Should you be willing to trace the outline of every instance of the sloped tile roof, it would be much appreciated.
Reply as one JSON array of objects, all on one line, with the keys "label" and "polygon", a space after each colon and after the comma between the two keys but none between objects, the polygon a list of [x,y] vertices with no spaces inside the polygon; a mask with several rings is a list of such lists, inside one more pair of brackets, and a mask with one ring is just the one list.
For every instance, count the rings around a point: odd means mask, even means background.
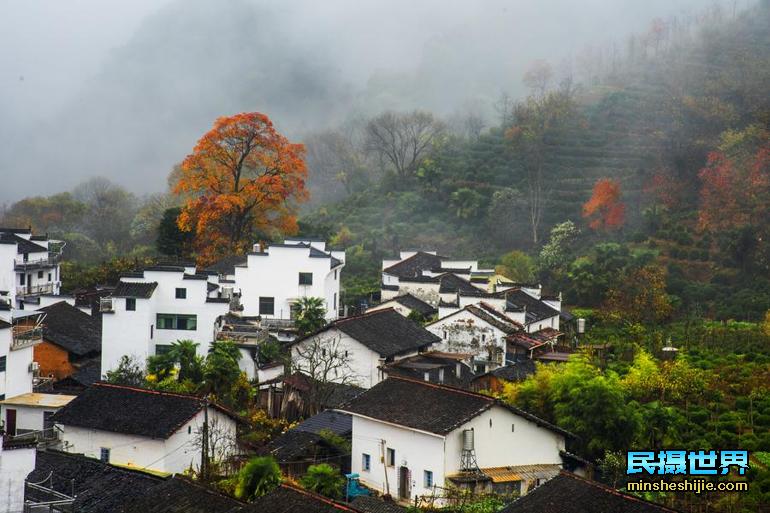
[{"label": "sloped tile roof", "polygon": [[[159,439],[166,439],[180,428],[203,408],[203,400],[198,397],[102,383],[96,383],[59,411],[52,418],[56,423],[104,431],[142,436]],[[211,405],[234,417],[231,413],[223,408]]]},{"label": "sloped tile roof", "polygon": [[114,297],[129,297],[147,299],[151,297],[158,284],[157,282],[127,282],[119,281],[111,295]]},{"label": "sloped tile roof", "polygon": [[331,325],[353,338],[370,349],[384,357],[388,357],[418,349],[440,341],[440,338],[426,329],[389,308],[335,321]]},{"label": "sloped tile roof", "polygon": [[594,481],[587,480],[567,472],[563,472],[554,478],[546,482],[504,508],[500,513],[676,513],[676,511],[615,490]]},{"label": "sloped tile roof", "polygon": [[236,513],[242,511],[244,503],[180,476],[176,476],[167,479],[133,500],[127,501],[123,508],[119,509],[119,513]]},{"label": "sloped tile roof", "polygon": [[358,496],[350,503],[355,507],[365,513],[406,513],[406,509],[398,505],[391,500],[387,500],[382,498],[370,496]]},{"label": "sloped tile roof", "polygon": [[43,323],[43,338],[47,341],[57,345],[76,356],[84,356],[101,352],[101,322],[97,319],[64,301],[39,309],[46,314]]},{"label": "sloped tile roof", "polygon": [[417,312],[425,316],[429,317],[437,313],[437,309],[424,301],[410,294],[403,294],[392,299],[389,301],[394,301],[409,309]]},{"label": "sloped tile roof", "polygon": [[542,427],[566,436],[574,436],[569,433],[533,415],[506,404],[492,397],[447,386],[399,377],[389,377],[341,407],[340,410],[431,433],[445,435],[494,406],[500,406]]},{"label": "sloped tile roof", "polygon": [[341,512],[363,513],[359,509],[295,487],[287,484],[283,484],[272,492],[256,499],[253,503],[243,509],[242,513],[337,513]]},{"label": "sloped tile roof", "polygon": [[224,275],[233,275],[235,272],[235,267],[241,265],[245,265],[247,261],[247,257],[242,255],[232,255],[223,258],[213,264],[205,269],[207,271],[212,271]]},{"label": "sloped tile roof", "polygon": [[390,266],[383,270],[384,273],[401,278],[417,277],[422,275],[422,271],[436,268],[440,268],[443,257],[420,251],[410,257]]},{"label": "sloped tile roof", "polygon": [[294,430],[308,432],[317,434],[324,430],[328,430],[338,435],[346,436],[352,432],[352,417],[344,413],[331,410],[325,410],[303,421],[294,428]]}]

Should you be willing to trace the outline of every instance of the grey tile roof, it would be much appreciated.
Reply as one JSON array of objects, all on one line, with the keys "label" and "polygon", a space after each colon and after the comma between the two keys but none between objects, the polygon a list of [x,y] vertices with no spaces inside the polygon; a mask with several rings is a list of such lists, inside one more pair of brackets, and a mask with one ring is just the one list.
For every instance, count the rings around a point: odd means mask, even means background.
[{"label": "grey tile roof", "polygon": [[344,436],[349,435],[352,431],[352,417],[348,414],[331,410],[325,410],[303,421],[292,429],[299,431],[308,432],[317,434],[324,430],[328,430],[338,435]]},{"label": "grey tile roof", "polygon": [[567,472],[562,472],[557,476],[531,491],[504,508],[500,513],[676,513],[676,511],[615,490],[594,481],[587,480]]},{"label": "grey tile roof", "polygon": [[46,314],[43,323],[43,337],[46,341],[56,344],[73,355],[80,357],[92,354],[98,354],[101,350],[101,324],[100,320],[63,301],[39,309]]},{"label": "grey tile roof", "polygon": [[529,413],[506,404],[492,397],[447,386],[434,384],[400,377],[390,377],[339,408],[340,410],[408,427],[441,435],[447,434],[473,418],[495,406],[500,406],[542,427],[566,436],[573,435]]},{"label": "grey tile roof", "polygon": [[413,277],[418,277],[422,275],[422,271],[441,267],[441,263],[444,258],[440,256],[420,251],[410,257],[390,266],[382,271],[385,273],[402,278]]},{"label": "grey tile roof", "polygon": [[[180,428],[203,408],[203,399],[193,396],[155,391],[103,383],[96,383],[55,414],[52,419],[57,423],[104,431],[149,437],[159,439],[166,439]],[[235,416],[220,407],[219,409],[234,417]]]},{"label": "grey tile roof", "polygon": [[147,299],[151,297],[158,284],[157,282],[127,282],[119,281],[111,295],[114,297],[129,297]]},{"label": "grey tile roof", "polygon": [[388,357],[407,352],[414,351],[440,341],[439,337],[424,328],[420,325],[404,317],[392,309],[384,309],[354,317],[350,317],[333,322],[331,325],[353,338],[370,349],[384,357]]}]

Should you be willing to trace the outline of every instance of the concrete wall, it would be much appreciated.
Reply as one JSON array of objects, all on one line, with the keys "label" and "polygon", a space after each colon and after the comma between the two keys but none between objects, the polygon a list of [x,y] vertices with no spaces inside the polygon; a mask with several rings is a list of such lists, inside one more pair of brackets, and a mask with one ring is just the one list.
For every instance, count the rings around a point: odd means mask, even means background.
[{"label": "concrete wall", "polygon": [[[249,254],[246,267],[236,267],[235,272],[235,286],[241,293],[241,303],[244,308],[243,315],[252,316],[259,315],[259,297],[274,297],[274,315],[263,315],[268,318],[291,319],[291,305],[301,297],[319,297],[324,299],[328,320],[336,319],[335,297],[337,309],[339,305],[339,297],[341,266],[331,270],[329,258],[310,257],[310,248],[299,246],[274,246],[267,247],[266,252]],[[299,285],[299,272],[313,274],[312,285]],[[340,257],[344,264],[344,254],[334,254]]]},{"label": "concrete wall", "polygon": [[[204,421],[204,413],[201,411],[166,440],[87,429],[74,426],[58,425],[62,430],[61,436],[64,450],[74,453],[81,453],[89,457],[100,459],[102,447],[110,449],[110,463],[154,470],[162,472],[181,473],[191,467],[197,470],[200,466],[200,448],[195,445]],[[209,408],[209,423],[210,429],[215,426],[222,431],[222,437],[231,439],[233,443],[229,448],[229,453],[233,454],[236,449],[234,442],[236,426],[234,420],[216,410]]]},{"label": "concrete wall", "polygon": [[[433,471],[434,485],[443,485],[445,472],[444,465],[444,438],[440,436],[406,429],[374,420],[353,415],[353,432],[351,456],[351,464],[352,472],[360,474],[362,483],[382,493],[386,493],[385,475],[387,471],[389,491],[392,496],[398,497],[399,483],[399,467],[404,466],[409,469],[411,481],[411,497],[429,494],[430,490],[424,487],[424,470]],[[395,449],[395,466],[386,466],[381,456],[387,453],[386,448]],[[368,472],[362,469],[363,454],[369,454],[371,458],[371,468]]]},{"label": "concrete wall", "polygon": [[21,513],[24,509],[24,483],[29,473],[35,469],[36,447],[22,447],[24,448],[4,449],[0,448],[0,513]]},{"label": "concrete wall", "polygon": [[478,465],[481,468],[538,464],[562,464],[559,452],[565,448],[564,437],[544,428],[499,406],[495,406],[488,410],[447,435],[446,440],[446,472],[450,475],[459,471],[461,467],[462,433],[464,429],[474,429],[475,452]]},{"label": "concrete wall", "polygon": [[292,349],[292,367],[296,370],[304,369],[307,374],[306,358],[300,358],[300,350],[305,351],[305,355],[314,342],[320,348],[326,347],[333,348],[342,353],[347,352],[347,359],[348,372],[340,372],[340,379],[331,381],[342,381],[343,376],[349,376],[347,383],[366,388],[370,388],[383,379],[378,367],[383,363],[379,355],[341,331],[335,328],[331,328],[316,336],[296,344]]},{"label": "concrete wall", "polygon": [[429,330],[443,340],[438,346],[437,350],[442,351],[461,353],[469,353],[483,360],[489,359],[490,347],[496,348],[499,355],[493,361],[501,363],[505,350],[504,332],[465,310],[463,310],[425,326]]}]

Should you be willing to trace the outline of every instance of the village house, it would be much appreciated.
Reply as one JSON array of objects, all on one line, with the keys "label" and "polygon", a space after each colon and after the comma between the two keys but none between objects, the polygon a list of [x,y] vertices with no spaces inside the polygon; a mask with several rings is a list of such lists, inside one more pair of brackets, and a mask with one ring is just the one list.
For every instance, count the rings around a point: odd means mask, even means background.
[{"label": "village house", "polygon": [[42,342],[34,346],[33,357],[38,366],[39,375],[43,378],[58,381],[74,374],[82,366],[100,360],[101,346],[101,324],[100,319],[93,317],[65,301],[61,301],[39,309],[45,315],[42,322],[43,330]]},{"label": "village house", "polygon": [[286,238],[282,244],[255,244],[252,252],[242,257],[228,257],[208,267],[207,271],[218,274],[218,285],[239,296],[243,316],[260,316],[266,325],[273,326],[291,325],[295,314],[296,303],[303,297],[317,297],[324,300],[327,321],[338,318],[340,307],[340,289],[341,271],[345,263],[345,252],[327,250],[325,241],[306,238]]},{"label": "village house", "polygon": [[489,278],[494,275],[494,270],[479,269],[478,262],[474,260],[455,260],[439,255],[434,251],[401,251],[397,260],[384,260],[382,266],[381,298],[383,302],[408,293],[435,307],[439,302],[440,278],[445,275],[461,276],[469,282],[480,279],[477,288],[484,289]]},{"label": "village house", "polygon": [[292,363],[293,368],[316,379],[352,384],[365,388],[370,388],[383,379],[382,365],[423,352],[441,340],[419,324],[404,317],[393,309],[384,309],[353,317],[336,320],[317,332],[297,340],[291,345]]},{"label": "village house", "polygon": [[431,351],[394,361],[385,365],[382,370],[384,378],[391,376],[401,376],[433,383],[444,384],[461,388],[469,388],[473,375],[473,371],[468,363],[472,359],[472,355],[467,354]]},{"label": "village house", "polygon": [[103,376],[108,371],[116,368],[124,355],[134,358],[141,362],[168,349],[172,343],[181,340],[191,340],[198,344],[198,355],[205,356],[216,337],[215,326],[217,319],[230,311],[230,297],[218,297],[218,286],[211,281],[215,277],[208,273],[200,273],[192,266],[154,266],[138,272],[123,275],[109,297],[101,299],[102,327],[101,370]]},{"label": "village house", "polygon": [[442,342],[437,346],[439,350],[456,353],[465,353],[473,356],[473,369],[475,373],[483,373],[496,367],[505,365],[506,337],[523,330],[524,326],[483,301],[476,304],[467,305],[426,326],[428,330],[441,338]]},{"label": "village house", "polygon": [[25,305],[35,305],[39,303],[39,297],[44,294],[59,294],[61,283],[60,264],[63,242],[56,240],[49,240],[47,236],[34,235],[30,229],[16,228],[0,228],[0,300],[5,299],[14,308],[25,309]]},{"label": "village house", "polygon": [[427,321],[433,319],[438,313],[437,309],[424,301],[408,293],[393,298],[371,307],[365,311],[369,312],[391,308],[405,317],[409,317]]},{"label": "village house", "polygon": [[232,412],[216,404],[208,403],[199,397],[102,383],[96,383],[51,417],[60,433],[62,449],[72,453],[78,453],[110,463],[169,473],[182,473],[189,469],[199,469],[201,464],[202,431],[205,423],[209,435],[211,456],[224,460],[237,453],[236,426],[238,419]]},{"label": "village house", "polygon": [[392,377],[372,387],[340,409],[353,416],[352,472],[360,474],[361,482],[379,493],[396,497],[403,502],[420,502],[435,497],[437,505],[442,503],[441,489],[453,485],[480,491],[521,494],[558,474],[563,464],[563,454],[569,433],[539,418],[491,397],[455,388],[397,377]]}]

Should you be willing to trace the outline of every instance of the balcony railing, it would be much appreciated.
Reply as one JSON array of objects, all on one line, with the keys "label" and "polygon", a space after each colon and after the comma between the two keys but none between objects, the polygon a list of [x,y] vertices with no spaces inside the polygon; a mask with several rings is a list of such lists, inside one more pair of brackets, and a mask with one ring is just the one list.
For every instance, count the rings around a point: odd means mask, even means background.
[{"label": "balcony railing", "polygon": [[13,336],[11,346],[11,350],[17,350],[32,346],[38,343],[42,342],[42,327],[20,326],[13,326]]},{"label": "balcony railing", "polygon": [[44,294],[51,294],[55,293],[55,289],[56,283],[53,282],[44,284],[29,286],[17,287],[16,296],[21,297]]},{"label": "balcony railing", "polygon": [[30,260],[15,261],[15,270],[26,270],[44,267],[51,267],[59,264],[61,260],[61,254],[50,254],[46,257]]}]

